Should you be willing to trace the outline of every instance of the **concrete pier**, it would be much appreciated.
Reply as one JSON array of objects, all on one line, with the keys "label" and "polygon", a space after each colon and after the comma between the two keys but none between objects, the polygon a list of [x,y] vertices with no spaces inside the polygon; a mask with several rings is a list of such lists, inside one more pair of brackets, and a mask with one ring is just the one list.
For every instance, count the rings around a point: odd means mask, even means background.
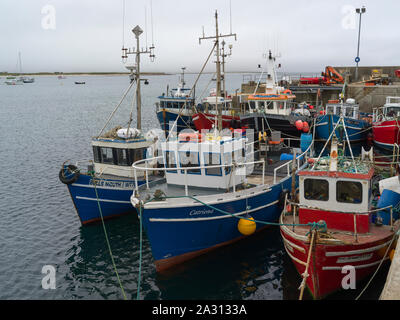
[{"label": "concrete pier", "polygon": [[400,300],[400,251],[399,246],[397,246],[390,268],[386,281],[385,285],[380,297],[380,300]]}]

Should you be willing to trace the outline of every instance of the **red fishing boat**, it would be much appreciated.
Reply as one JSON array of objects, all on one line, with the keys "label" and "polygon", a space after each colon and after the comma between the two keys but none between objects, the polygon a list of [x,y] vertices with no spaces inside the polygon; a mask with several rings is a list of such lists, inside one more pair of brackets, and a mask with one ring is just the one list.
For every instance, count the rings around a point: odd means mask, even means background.
[{"label": "red fishing boat", "polygon": [[217,96],[214,88],[210,95],[202,100],[202,103],[204,110],[196,113],[192,116],[192,120],[195,126],[198,131],[205,130],[209,130],[216,127],[217,119],[218,115],[217,111],[217,105],[221,105],[222,111],[222,128],[230,128],[239,126],[240,122],[240,117],[232,115],[230,110],[232,109],[232,100],[228,95],[226,98]]},{"label": "red fishing boat", "polygon": [[[214,114],[201,112],[194,114],[192,117],[193,122],[196,128],[196,129],[200,131],[205,129],[209,130],[213,128],[217,122],[216,117],[218,116]],[[222,127],[223,129],[228,128],[235,127],[236,123],[240,123],[240,117],[236,116],[224,115],[222,115]]]},{"label": "red fishing boat", "polygon": [[373,121],[372,125],[373,135],[374,144],[378,147],[384,150],[392,151],[395,144],[400,145],[400,119],[399,121],[400,113],[400,97],[387,97],[386,102],[384,106],[373,110]]},{"label": "red fishing boat", "polygon": [[[372,208],[372,197],[371,192],[374,169],[365,162],[338,156],[338,150],[336,142],[332,141],[332,146],[330,157],[320,157],[307,169],[299,172],[299,185],[298,202],[290,203],[291,211],[286,205],[280,219],[281,225],[280,229],[286,251],[292,260],[298,272],[303,278],[302,285],[307,287],[314,298],[319,299],[342,288],[346,289],[343,284],[350,280],[346,276],[353,278],[354,283],[374,273],[381,264],[387,259],[396,233],[399,228],[399,221],[392,220],[392,210],[389,206],[378,209]],[[313,222],[326,225],[324,230],[309,229]]]}]

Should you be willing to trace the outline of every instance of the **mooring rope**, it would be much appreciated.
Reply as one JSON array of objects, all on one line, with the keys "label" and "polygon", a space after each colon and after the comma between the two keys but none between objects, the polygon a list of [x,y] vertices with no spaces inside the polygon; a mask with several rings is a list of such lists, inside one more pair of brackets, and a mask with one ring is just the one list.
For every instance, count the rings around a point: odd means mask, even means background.
[{"label": "mooring rope", "polygon": [[396,237],[396,233],[394,233],[391,241],[387,248],[383,257],[373,275],[372,275],[370,279],[366,285],[360,293],[355,299],[356,300],[358,300],[362,295],[368,287],[372,281],[379,270],[385,259],[391,247],[393,242]]},{"label": "mooring rope", "polygon": [[96,181],[94,177],[94,175],[92,172],[92,177],[94,188],[96,194],[97,202],[101,218],[104,233],[108,249],[111,259],[114,270],[117,277],[118,283],[121,289],[122,294],[124,298],[124,300],[127,300],[127,298],[123,287],[121,282],[117,268],[114,259],[109,240],[107,232],[105,225],[101,207],[100,203],[96,186]]},{"label": "mooring rope", "polygon": [[142,265],[142,241],[143,243],[142,236],[142,205],[143,204],[139,203],[139,217],[140,223],[139,250],[139,268],[138,275],[137,294],[137,300],[140,300],[140,291],[141,283]]},{"label": "mooring rope", "polygon": [[[188,195],[184,195],[182,196],[165,196],[160,198],[165,199],[171,199],[188,198],[193,200],[209,208],[226,215],[229,215],[238,219],[242,219],[258,223],[267,225],[284,226],[309,226],[310,230],[326,230],[327,226],[325,221],[315,222],[310,222],[306,224],[294,223],[286,224],[288,223],[271,222],[258,220],[245,217],[241,217],[234,214],[215,207],[200,200],[192,196]],[[143,201],[143,205],[154,200],[158,201],[161,199],[154,197],[144,202]]]},{"label": "mooring rope", "polygon": [[299,288],[300,289],[299,300],[302,300],[303,296],[304,289],[306,285],[307,278],[309,277],[308,270],[310,262],[311,254],[311,253],[313,249],[315,236],[316,230],[312,230],[312,232],[310,244],[309,249],[306,266],[304,273],[302,275],[303,278]]}]

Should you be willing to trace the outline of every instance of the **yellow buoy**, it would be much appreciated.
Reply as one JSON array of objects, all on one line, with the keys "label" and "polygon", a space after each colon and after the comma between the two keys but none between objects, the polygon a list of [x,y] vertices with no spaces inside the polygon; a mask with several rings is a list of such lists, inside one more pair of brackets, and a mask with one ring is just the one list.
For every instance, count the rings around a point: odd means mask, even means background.
[{"label": "yellow buoy", "polygon": [[[250,235],[254,233],[256,229],[256,223],[253,218],[249,216],[250,217],[246,217],[246,219],[240,219],[238,223],[238,229],[241,234],[246,235]],[[251,220],[246,220],[249,219]]]}]

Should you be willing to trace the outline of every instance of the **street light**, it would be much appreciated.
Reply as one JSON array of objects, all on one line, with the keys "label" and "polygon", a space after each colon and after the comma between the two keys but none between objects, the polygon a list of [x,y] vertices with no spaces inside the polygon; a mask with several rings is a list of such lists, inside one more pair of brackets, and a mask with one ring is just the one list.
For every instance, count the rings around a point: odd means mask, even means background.
[{"label": "street light", "polygon": [[360,14],[359,15],[359,25],[358,40],[357,55],[355,59],[356,64],[356,68],[355,77],[357,81],[358,79],[358,64],[360,60],[359,56],[360,38],[361,22],[361,18],[362,14],[366,12],[366,8],[364,6],[361,8],[356,8],[356,13]]}]

